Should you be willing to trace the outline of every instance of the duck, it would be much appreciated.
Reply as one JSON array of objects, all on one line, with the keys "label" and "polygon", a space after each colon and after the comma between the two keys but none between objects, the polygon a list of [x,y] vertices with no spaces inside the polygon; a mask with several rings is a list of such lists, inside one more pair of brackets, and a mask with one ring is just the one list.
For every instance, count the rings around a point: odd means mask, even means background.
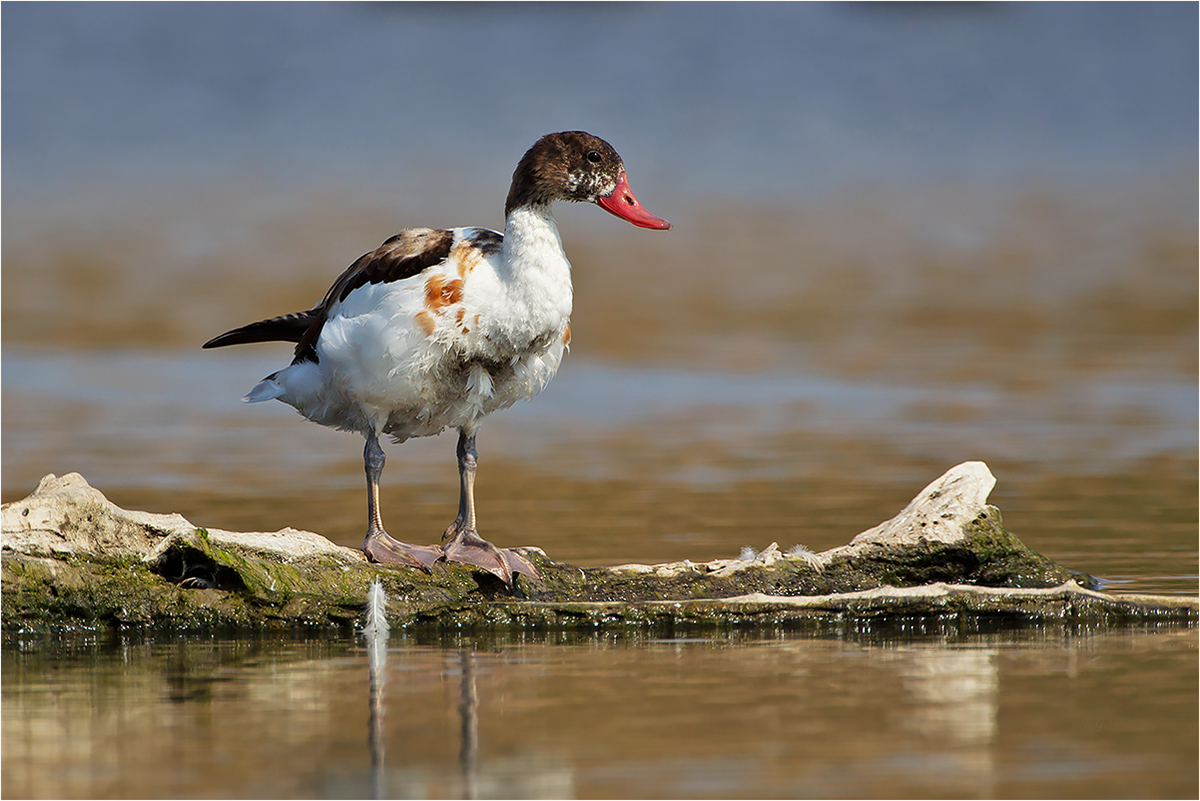
[{"label": "duck", "polygon": [[[480,227],[405,229],[351,263],[314,307],[237,327],[205,342],[204,349],[263,342],[294,342],[292,363],[262,379],[243,399],[249,403],[280,400],[314,423],[363,435],[368,527],[361,549],[369,561],[430,572],[437,562],[467,564],[498,577],[511,591],[516,573],[539,579],[533,563],[518,551],[496,547],[478,533],[474,491],[478,457],[475,440],[485,416],[537,395],[555,376],[571,342],[572,273],[551,208],[558,201],[592,203],[637,227],[668,231],[672,224],[648,212],[631,191],[622,158],[607,141],[581,130],[544,135],[518,161],[505,203],[503,232]],[[380,482],[386,459],[380,440],[389,436],[395,444],[449,430],[458,430],[459,511],[436,545],[415,545],[396,539],[385,530],[380,509]]]}]

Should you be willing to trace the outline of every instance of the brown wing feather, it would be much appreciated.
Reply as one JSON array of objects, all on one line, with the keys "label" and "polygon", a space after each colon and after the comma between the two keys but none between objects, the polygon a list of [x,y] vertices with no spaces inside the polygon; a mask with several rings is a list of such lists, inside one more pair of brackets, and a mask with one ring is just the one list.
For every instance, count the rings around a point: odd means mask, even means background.
[{"label": "brown wing feather", "polygon": [[224,333],[206,342],[202,347],[207,349],[240,344],[275,341],[300,342],[306,332],[311,326],[317,310],[313,309],[308,311],[293,313],[249,324]]},{"label": "brown wing feather", "polygon": [[453,238],[451,230],[419,228],[406,230],[388,239],[378,248],[361,256],[346,269],[334,283],[321,303],[312,309],[257,322],[226,332],[204,344],[204,348],[268,341],[297,342],[293,363],[304,361],[317,361],[316,344],[330,310],[336,303],[344,300],[354,290],[364,285],[398,281],[417,275],[429,267],[442,263],[448,258]]},{"label": "brown wing feather", "polygon": [[454,233],[443,229],[416,228],[405,230],[391,237],[376,249],[361,256],[344,271],[335,282],[320,305],[314,309],[317,314],[298,342],[293,362],[317,361],[316,344],[329,312],[334,304],[344,300],[354,290],[365,285],[400,281],[417,275],[430,267],[444,262],[449,257]]}]

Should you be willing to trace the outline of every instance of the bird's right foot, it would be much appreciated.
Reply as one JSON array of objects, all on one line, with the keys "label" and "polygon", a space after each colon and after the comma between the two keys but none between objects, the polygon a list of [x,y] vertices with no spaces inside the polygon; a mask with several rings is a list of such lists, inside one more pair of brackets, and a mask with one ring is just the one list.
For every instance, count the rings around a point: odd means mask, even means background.
[{"label": "bird's right foot", "polygon": [[362,549],[369,561],[384,564],[397,564],[420,569],[427,573],[431,573],[431,566],[445,555],[440,546],[418,546],[401,542],[393,538],[382,529],[368,531]]},{"label": "bird's right foot", "polygon": [[463,527],[456,521],[447,530],[443,536],[444,543],[442,548],[446,562],[454,562],[475,566],[495,575],[511,589],[513,586],[514,574],[519,573],[535,578],[540,578],[534,566],[523,556],[509,549],[500,549],[478,535],[477,531]]}]

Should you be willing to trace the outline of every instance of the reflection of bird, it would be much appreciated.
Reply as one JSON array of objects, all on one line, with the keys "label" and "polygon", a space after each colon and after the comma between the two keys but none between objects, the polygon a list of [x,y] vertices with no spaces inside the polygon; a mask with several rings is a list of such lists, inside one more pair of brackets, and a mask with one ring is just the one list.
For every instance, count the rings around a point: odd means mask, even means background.
[{"label": "reflection of bird", "polygon": [[[511,586],[513,571],[537,576],[533,566],[521,555],[495,547],[477,534],[473,490],[476,467],[475,436],[485,415],[533,396],[552,379],[569,344],[572,289],[569,265],[549,206],[556,200],[592,202],[637,226],[669,230],[670,224],[645,211],[630,190],[621,158],[607,142],[581,131],[543,136],[517,165],[506,203],[505,234],[482,228],[407,229],[358,259],[339,277],[321,303],[311,309],[266,320],[229,331],[204,344],[205,348],[264,341],[296,342],[292,364],[262,380],[245,398],[249,401],[280,399],[316,423],[364,434],[369,524],[362,551],[372,560],[429,569],[439,559],[474,565],[492,572]],[[443,546],[414,546],[394,540],[384,529],[379,509],[378,484],[385,460],[378,437],[388,433],[397,441],[436,434],[448,427],[458,428],[459,514],[443,535]]]}]

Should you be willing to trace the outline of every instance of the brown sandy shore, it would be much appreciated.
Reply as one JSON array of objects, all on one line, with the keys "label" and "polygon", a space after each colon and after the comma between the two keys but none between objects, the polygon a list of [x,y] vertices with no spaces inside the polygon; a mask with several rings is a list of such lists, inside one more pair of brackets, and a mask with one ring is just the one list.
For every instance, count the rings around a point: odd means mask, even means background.
[{"label": "brown sandy shore", "polygon": [[492,576],[458,565],[436,565],[432,573],[368,563],[359,551],[336,545],[320,535],[288,528],[272,533],[241,533],[199,528],[180,516],[121,510],[77,474],[45,477],[32,495],[3,506],[2,565],[4,631],[140,627],[186,630],[226,630],[304,627],[349,628],[362,618],[369,583],[379,580],[389,595],[388,617],[392,626],[452,629],[560,629],[785,626],[821,630],[846,625],[920,618],[969,627],[983,621],[1101,625],[1148,623],[1195,626],[1200,605],[1196,597],[1128,595],[1097,592],[1092,576],[1062,566],[1034,552],[1003,528],[999,510],[985,502],[996,481],[983,462],[964,462],[934,481],[895,517],[854,537],[848,544],[819,553],[771,545],[761,552],[712,561],[588,568],[559,563],[537,548],[520,549],[536,565],[541,578],[519,577],[512,592]]}]

